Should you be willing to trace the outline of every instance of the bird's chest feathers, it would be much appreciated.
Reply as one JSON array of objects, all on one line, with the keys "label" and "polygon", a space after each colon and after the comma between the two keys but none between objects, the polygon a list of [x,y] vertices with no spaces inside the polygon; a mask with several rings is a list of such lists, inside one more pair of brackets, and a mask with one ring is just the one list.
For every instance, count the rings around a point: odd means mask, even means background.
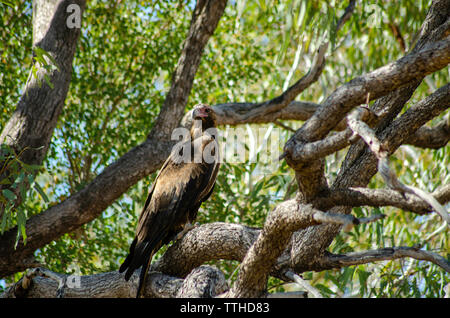
[{"label": "bird's chest feathers", "polygon": [[164,174],[163,182],[158,182],[156,186],[155,191],[160,193],[171,194],[171,197],[176,196],[180,194],[179,192],[183,190],[192,179],[198,179],[201,175],[205,173],[207,169],[207,164],[201,163],[196,163],[191,162],[187,163],[182,163],[170,165],[166,170]]}]

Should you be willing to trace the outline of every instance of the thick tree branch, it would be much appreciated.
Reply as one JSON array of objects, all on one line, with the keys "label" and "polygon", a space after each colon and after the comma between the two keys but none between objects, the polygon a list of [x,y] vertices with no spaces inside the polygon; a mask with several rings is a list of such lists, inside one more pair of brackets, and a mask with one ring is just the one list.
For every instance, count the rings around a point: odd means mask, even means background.
[{"label": "thick tree branch", "polygon": [[184,111],[201,58],[204,49],[209,39],[213,34],[226,7],[227,0],[220,0],[216,1],[208,0],[199,0],[196,4],[191,21],[189,32],[185,40],[183,49],[174,73],[172,78],[171,87],[167,95],[159,115],[149,136],[151,138],[168,140],[172,132],[178,125],[183,116]]},{"label": "thick tree branch", "polygon": [[[339,132],[326,137],[320,140],[313,142],[297,144],[297,146],[291,158],[297,161],[306,162],[313,161],[324,157],[342,149],[350,145],[359,140],[358,136],[349,128],[346,122],[348,120],[343,120],[342,123],[345,127],[345,129]],[[378,117],[369,111],[362,111],[363,108],[355,114],[358,120],[369,122],[371,126],[376,124]],[[280,159],[285,157],[288,153],[284,152]]]},{"label": "thick tree branch", "polygon": [[260,232],[260,229],[252,228],[237,224],[216,222],[214,223],[204,224],[189,231],[182,239],[178,240],[151,266],[151,270],[160,272],[179,277],[184,277],[194,269],[207,261],[221,259],[242,261],[251,245],[254,243]]},{"label": "thick tree branch", "polygon": [[318,50],[315,60],[308,73],[301,78],[278,97],[262,103],[252,105],[252,107],[248,107],[246,112],[241,114],[241,123],[250,121],[255,122],[260,122],[269,114],[276,112],[278,112],[290,104],[299,94],[313,83],[316,82],[325,65],[325,54],[328,47],[328,43],[324,43]]},{"label": "thick tree branch", "polygon": [[[36,268],[28,273],[20,280],[0,296],[4,298],[22,297],[33,298],[53,298],[59,295],[65,298],[129,298],[135,297],[138,283],[138,273],[134,273],[128,282],[117,272],[111,272],[99,274],[82,276],[57,274],[46,269]],[[225,292],[228,288],[224,275],[217,268],[210,266],[201,266],[193,270],[184,280],[157,272],[148,273],[147,284],[143,294],[146,298],[173,298],[177,297],[186,298],[211,298]]]},{"label": "thick tree branch", "polygon": [[450,63],[450,56],[448,52],[450,49],[450,36],[443,40],[432,44],[425,49],[417,53],[408,55],[396,61],[367,74],[354,79],[337,89],[330,95],[316,112],[297,132],[286,145],[286,150],[293,155],[295,161],[295,148],[296,140],[315,141],[323,137],[354,107],[364,103],[366,97],[370,92],[370,99],[376,99],[410,82],[421,78],[445,67]]},{"label": "thick tree branch", "polygon": [[342,225],[342,229],[347,232],[349,231],[356,225],[374,222],[385,217],[385,215],[381,214],[376,214],[369,217],[363,218],[357,218],[350,214],[338,214],[329,212],[327,213],[319,211],[316,211],[313,215],[314,222],[315,221],[322,223],[337,224]]},{"label": "thick tree branch", "polygon": [[[325,55],[328,45],[326,42],[319,48],[313,64],[307,74],[305,75],[280,95],[270,100],[260,103],[233,103],[219,104],[212,107],[216,113],[218,125],[234,125],[250,123],[265,123],[272,122],[277,119],[284,119],[307,120],[316,109],[317,105],[313,103],[293,101],[299,94],[312,84],[317,81],[325,65]],[[190,126],[191,114],[189,111],[184,117],[182,121],[182,126]]]},{"label": "thick tree branch", "polygon": [[[379,99],[386,102],[385,112],[381,114],[381,120],[377,128],[384,137],[397,141],[391,145],[383,139],[383,143],[388,147],[391,153],[395,151],[402,143],[402,138],[414,133],[421,126],[444,110],[446,106],[438,101],[440,99],[445,100],[445,95],[442,90],[432,97],[419,102],[415,106],[421,106],[416,109],[414,118],[408,115],[408,120],[405,118],[395,125],[401,124],[401,129],[392,129],[386,130],[395,114],[400,111],[404,104],[418,84],[416,83],[392,93],[385,98]],[[326,249],[340,230],[338,226],[334,226],[330,225],[311,228],[295,234],[291,253],[292,259],[291,261],[296,272],[301,272],[311,267],[311,261],[320,256]],[[356,143],[350,149],[338,175],[331,189],[337,188],[358,187],[365,187],[374,174],[377,172],[377,162],[376,158],[370,150],[364,148],[365,143],[361,148],[360,143]],[[333,208],[331,211],[339,213],[350,213],[351,209],[346,206]],[[438,10],[430,10],[431,13],[436,12],[439,14],[446,11],[441,6]],[[436,2],[435,5],[439,7],[445,2]],[[376,113],[380,116],[379,110],[384,110],[379,106]],[[305,183],[313,179],[311,177],[305,179]],[[431,20],[435,17],[431,16],[426,19]],[[450,11],[450,5],[445,9]],[[432,102],[436,97],[436,102]],[[312,247],[310,242],[314,242]]]},{"label": "thick tree branch", "polygon": [[442,120],[436,125],[433,127],[429,127],[423,126],[405,140],[405,144],[412,145],[416,147],[437,149],[446,146],[450,138],[450,116],[447,116],[447,118]]},{"label": "thick tree branch", "polygon": [[[41,165],[49,147],[51,138],[59,116],[62,110],[69,87],[72,73],[72,63],[81,29],[75,27],[70,29],[67,25],[67,21],[70,14],[67,10],[68,5],[77,5],[82,15],[85,5],[85,0],[66,0],[56,1],[34,1],[33,30],[33,49],[39,48],[47,52],[55,61],[55,68],[47,69],[39,63],[34,62],[37,78],[31,71],[21,97],[13,114],[4,127],[0,135],[0,144],[8,146],[13,149],[23,163],[30,165]],[[8,188],[17,194],[16,205],[20,203],[19,186],[14,189],[10,187],[12,182],[4,183],[13,172],[12,165],[8,165],[8,169],[0,171],[0,180],[4,181],[0,186],[0,190]],[[3,213],[4,205],[0,203],[0,218]],[[53,87],[49,86],[44,79],[46,76]],[[5,162],[0,160],[0,167],[4,167]],[[28,187],[27,183],[23,183],[24,188]],[[53,64],[50,60],[46,58],[49,64]]]},{"label": "thick tree branch", "polygon": [[[172,245],[160,260],[151,267],[165,273],[150,273],[159,278],[148,283],[146,291],[147,295],[166,296],[212,296],[227,288],[218,272],[196,268],[205,261],[221,258],[243,260],[238,280],[227,296],[258,296],[263,294],[268,275],[272,273],[286,249],[290,249],[289,242],[292,232],[305,227],[305,234],[315,232],[322,236],[330,237],[321,241],[311,240],[314,236],[305,235],[304,237],[308,242],[308,248],[318,254],[325,249],[339,226],[333,226],[329,232],[315,230],[321,222],[344,224],[356,224],[361,221],[347,215],[329,214],[314,209],[309,205],[300,204],[299,200],[290,200],[281,204],[270,214],[263,230],[254,229],[238,225],[222,224],[207,224],[191,231],[184,237]],[[48,213],[38,219],[31,219],[27,226],[27,230],[31,229],[31,237],[34,242],[50,240],[93,219],[130,186],[145,175],[157,169],[170,150],[169,135],[172,128],[176,127],[177,121],[181,117],[189,92],[185,95],[186,91],[180,91],[183,81],[188,81],[188,91],[192,85],[192,81],[197,66],[182,63],[181,58],[173,78],[173,83],[178,81],[178,85],[173,84],[157,122],[158,130],[151,133],[147,141],[129,152],[116,163],[109,167],[87,187],[64,202]],[[295,98],[296,92],[302,86],[297,83],[280,97],[279,105],[265,105],[268,107],[259,108],[259,104],[251,104],[244,115],[236,117],[232,120],[236,123],[248,122],[257,122],[270,118],[272,114],[281,114],[296,102],[288,103],[291,98]],[[102,288],[94,281],[88,291],[78,291],[79,295],[112,295],[135,295],[136,276],[128,283],[124,282],[123,277],[116,273],[106,273],[104,277],[113,284],[113,288],[106,283]],[[16,253],[9,247],[5,249],[0,246],[0,275],[5,272],[3,265],[11,266],[13,260],[32,255],[35,249],[42,245],[26,246],[20,245],[21,250]],[[356,81],[342,91],[336,90],[339,94],[334,101],[340,104],[329,106],[344,109],[340,122],[352,107],[346,104],[348,99],[343,92],[359,95],[367,89],[366,84]],[[346,200],[354,200],[357,195],[354,191],[367,192],[365,200],[376,204],[388,203],[390,206],[398,193],[389,189],[388,197],[378,198],[379,193],[356,189],[346,189],[344,195]],[[389,139],[391,135],[385,135],[392,127],[386,124],[376,136],[381,138],[380,142],[394,152],[403,141],[398,134],[404,134],[405,130],[394,133],[394,139]],[[194,14],[199,20],[203,12],[208,12],[213,4],[200,1]],[[441,259],[419,252],[403,251],[399,253],[414,255],[428,261],[438,260],[442,266]],[[336,136],[334,140],[340,147],[349,142],[349,129]],[[394,80],[396,87],[405,87],[406,80],[395,75],[385,75],[385,79]],[[198,289],[186,288],[191,276],[193,282],[199,282],[199,277],[209,277]],[[118,185],[118,190],[105,198],[103,189],[110,184]],[[405,194],[401,202],[401,206],[408,206],[418,199]],[[413,127],[406,131],[412,133],[427,121],[422,118],[413,123]],[[196,56],[197,48],[190,52],[184,51],[186,58],[191,52],[194,63],[199,63],[199,56]],[[34,281],[45,280],[45,284],[54,285],[53,292],[57,289],[57,283],[44,278],[36,277]],[[325,136],[328,128],[333,129],[339,120],[335,118],[336,123],[331,124],[322,132],[318,131],[317,136]],[[409,115],[393,123],[403,129]],[[319,162],[319,168],[315,167],[315,175],[323,175],[323,163]],[[368,158],[363,156],[355,159],[362,163],[360,167],[367,166]],[[437,45],[424,47],[424,50],[436,49],[439,56],[441,48]],[[185,280],[165,275],[170,272],[185,277]],[[371,72],[368,81],[375,86],[376,78]],[[336,184],[341,186],[352,182],[351,178]],[[336,151],[331,143],[327,145],[326,151]],[[29,280],[25,285],[30,293],[33,287]],[[25,263],[19,263],[14,269],[24,269]],[[294,265],[296,260],[293,256],[289,261],[289,266]],[[67,289],[64,294],[69,298],[71,292],[78,293]],[[314,136],[305,140],[319,142]],[[420,201],[421,208],[428,209],[427,205]],[[323,104],[313,117],[322,112]],[[330,196],[341,191],[337,188],[336,192],[330,191]],[[418,79],[428,71],[419,72]],[[431,61],[437,55],[429,53]],[[448,198],[448,188],[442,196]],[[394,63],[395,67],[406,69],[405,65],[398,66]],[[116,290],[126,290],[122,293],[115,294]],[[203,35],[214,32],[208,29]],[[191,28],[195,28],[196,23],[192,21]],[[426,67],[419,64],[419,71]],[[243,105],[233,104],[232,107],[239,107]],[[5,242],[10,243],[7,234]],[[206,239],[201,236],[208,232]],[[316,200],[321,200],[318,196],[315,192]],[[55,227],[59,233],[53,234]],[[423,30],[430,29],[426,24]],[[448,38],[439,45],[449,45],[444,43]],[[436,113],[431,110],[432,118]],[[185,49],[188,44],[189,40],[186,40]],[[166,144],[159,140],[167,140]],[[211,284],[211,280],[219,282]],[[218,110],[222,105],[216,105]],[[45,237],[39,237],[42,232]],[[311,264],[317,261],[313,258]],[[412,77],[414,82],[419,80]],[[423,54],[423,50],[416,54]],[[399,258],[397,250],[395,256]],[[213,293],[215,286],[219,286]],[[312,255],[302,254],[306,257]],[[201,22],[198,29],[202,28]],[[366,181],[364,176],[362,183]],[[320,228],[326,228],[320,224]],[[302,251],[301,247],[296,251]],[[190,273],[193,268],[197,269]],[[179,69],[185,67],[184,71]]]},{"label": "thick tree branch", "polygon": [[[362,142],[352,146],[349,150],[340,172],[335,182],[335,187],[365,186],[376,172],[376,163],[365,148],[365,144]],[[447,33],[449,29],[449,25],[450,6],[447,0],[440,0],[432,3],[425,19],[421,27],[419,37],[415,46],[412,50],[411,54],[419,51],[426,46],[443,38]],[[404,105],[412,95],[422,79],[420,79],[394,91],[387,95],[377,100],[372,107],[373,111],[382,116],[380,123],[377,126],[377,131],[381,131],[392,122],[392,121],[400,112]]]},{"label": "thick tree branch", "polygon": [[310,205],[300,204],[299,200],[293,199],[281,203],[268,215],[263,228],[255,243],[250,248],[246,254],[240,266],[238,277],[230,290],[227,294],[227,297],[259,297],[265,292],[268,276],[277,260],[282,254],[288,244],[293,232],[298,230],[320,224],[327,223],[350,225],[369,222],[378,219],[361,220],[348,215],[340,215],[323,212],[315,209]]},{"label": "thick tree branch", "polygon": [[[212,297],[225,292],[228,288],[222,274],[216,269],[200,265],[204,262],[215,259],[232,259],[242,261],[248,250],[256,240],[261,230],[247,227],[238,224],[216,223],[210,223],[196,227],[172,245],[164,255],[152,266],[145,292],[145,297]],[[124,281],[122,274],[115,272],[83,276],[72,276],[57,274],[44,270],[42,275],[32,271],[7,291],[2,297],[55,297],[60,292],[63,279],[65,283],[63,291],[64,297],[134,297],[139,273],[135,273],[129,282]],[[313,264],[309,270],[320,270],[338,267],[349,266],[344,264],[345,260],[338,266],[334,259],[323,258]],[[182,279],[159,272],[158,270],[171,271],[173,275],[186,278]],[[327,214],[322,212],[312,209],[312,220],[318,212],[320,217]],[[274,272],[277,277],[289,279],[286,273]],[[392,259],[403,257],[418,257],[396,253]],[[336,215],[336,219],[331,215],[332,222],[341,220],[342,215]],[[447,190],[443,189],[438,191],[444,197],[449,194]],[[432,255],[433,259],[443,265],[438,255]],[[421,259],[431,261],[431,256],[424,255]],[[366,263],[373,261],[382,260],[364,258]],[[210,241],[211,245],[200,243]],[[44,277],[54,277],[49,279]],[[339,256],[335,257],[340,260]]]},{"label": "thick tree branch", "polygon": [[386,127],[382,132],[378,134],[380,138],[389,150],[390,154],[391,153],[407,140],[411,136],[415,134],[417,130],[427,122],[439,115],[450,107],[450,84],[447,84],[438,89],[430,95],[417,103],[410,108],[399,118]]},{"label": "thick tree branch", "polygon": [[[278,111],[270,112],[265,112],[264,109],[258,108],[259,104],[251,103],[231,103],[214,105],[213,108],[217,115],[217,121],[219,125],[235,125],[251,123],[269,123],[279,119],[284,120],[298,120],[305,121],[311,117],[317,109],[319,105],[311,102],[292,101],[285,107]],[[250,112],[255,116],[248,116]]]}]

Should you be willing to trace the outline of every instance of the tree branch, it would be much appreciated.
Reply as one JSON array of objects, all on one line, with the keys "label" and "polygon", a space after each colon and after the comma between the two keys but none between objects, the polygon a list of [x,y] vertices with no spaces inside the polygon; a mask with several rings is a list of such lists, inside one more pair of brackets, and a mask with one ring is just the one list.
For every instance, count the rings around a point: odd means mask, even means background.
[{"label": "tree branch", "polygon": [[380,261],[393,260],[408,257],[420,260],[428,261],[433,263],[450,273],[450,263],[443,257],[435,253],[429,251],[421,250],[415,247],[393,247],[389,248],[385,248],[360,252],[355,252],[338,255],[329,253],[319,260],[318,259],[316,270],[322,270],[346,267],[354,265],[365,264]]},{"label": "tree branch", "polygon": [[[306,75],[305,75],[280,95],[270,100],[260,103],[232,103],[218,104],[213,106],[213,110],[215,111],[218,125],[237,125],[251,123],[268,123],[278,119],[305,120],[309,118],[316,110],[317,104],[309,102],[302,102],[294,101],[295,97],[316,81],[320,75],[325,65],[325,53],[329,44],[325,43],[319,49],[315,58],[315,61]],[[191,126],[191,111],[183,116],[182,126]]]},{"label": "tree branch", "polygon": [[369,73],[354,79],[337,89],[330,95],[316,112],[297,132],[286,145],[286,150],[290,153],[294,152],[296,141],[315,141],[325,136],[338,122],[342,120],[351,109],[359,104],[363,104],[368,93],[370,93],[370,100],[376,99],[412,81],[422,78],[427,75],[445,67],[450,63],[450,57],[448,53],[450,49],[450,36],[443,40],[432,44],[425,49],[416,53],[408,55],[396,61]]},{"label": "tree branch", "polygon": [[217,27],[218,23],[224,12],[228,0],[219,0],[215,1],[209,0],[199,0],[196,4],[191,21],[190,28],[187,36],[177,65],[172,77],[171,87],[166,97],[163,105],[152,130],[149,135],[150,139],[159,139],[168,140],[172,132],[178,125],[183,116],[184,110],[189,97],[195,75],[199,66],[204,48]]},{"label": "tree branch", "polygon": [[[330,191],[330,192],[318,198],[313,204],[316,208],[323,210],[327,210],[335,206],[347,206],[351,207],[364,206],[376,207],[387,206],[391,206],[419,214],[425,214],[431,212],[432,210],[431,206],[416,196],[408,193],[403,195],[397,191],[386,189],[352,188],[344,189],[335,188]],[[433,197],[442,204],[444,204],[450,201],[450,185],[444,185],[433,192]]]},{"label": "tree branch", "polygon": [[[348,117],[348,126],[366,142],[372,152],[374,153],[378,160],[378,170],[381,175],[389,187],[398,191],[404,195],[404,193],[410,193],[415,195],[431,205],[436,212],[440,215],[445,222],[450,226],[450,216],[444,208],[431,196],[425,192],[415,187],[405,185],[400,182],[393,171],[389,167],[388,154],[389,156],[388,148],[380,142],[374,131],[363,122],[358,119],[358,112],[355,112]],[[448,86],[440,89],[434,94],[426,99],[432,99],[433,95],[439,96],[439,93],[443,91],[445,96],[450,102],[450,95],[448,91],[450,84],[446,85]]]},{"label": "tree branch", "polygon": [[326,213],[313,208],[311,205],[300,204],[295,198],[281,203],[269,214],[266,220],[262,231],[254,243],[247,252],[241,264],[237,279],[228,293],[226,297],[260,297],[265,291],[268,276],[276,262],[288,244],[293,232],[302,229],[312,226],[325,223],[351,224],[352,226],[361,223],[370,222],[378,218],[374,218],[361,220],[348,215],[338,215],[330,213]]},{"label": "tree branch", "polygon": [[[0,296],[2,298],[26,297],[31,298],[53,298],[59,295],[65,298],[125,298],[135,297],[138,284],[138,272],[133,274],[129,281],[124,280],[122,273],[114,272],[83,276],[58,274],[43,268],[38,268],[29,272],[20,280]],[[224,275],[217,268],[210,266],[202,266],[195,268],[184,280],[157,272],[148,273],[147,283],[144,292],[144,297],[161,298],[202,298],[206,297],[210,298],[225,292],[228,288]]]},{"label": "tree branch", "polygon": [[412,145],[416,147],[425,148],[437,149],[446,146],[446,145],[450,139],[450,116],[447,115],[447,118],[442,120],[436,125],[433,127],[429,127],[423,126],[417,130],[414,134],[410,135],[404,142],[406,144]]},{"label": "tree branch", "polygon": [[316,288],[312,286],[303,279],[298,275],[291,271],[287,271],[285,275],[296,283],[302,288],[309,292],[310,293],[315,297],[313,298],[323,298],[323,297],[320,292]]},{"label": "tree branch", "polygon": [[301,78],[279,96],[275,98],[265,102],[257,104],[253,104],[252,107],[247,107],[247,111],[245,113],[241,113],[241,123],[250,121],[254,122],[260,122],[269,114],[280,111],[287,106],[305,89],[315,82],[316,82],[322,71],[325,65],[325,54],[328,47],[328,42],[319,47],[315,60],[308,73]]},{"label": "tree branch", "polygon": [[[275,120],[298,120],[305,121],[311,117],[317,109],[319,105],[311,102],[292,101],[285,107],[277,111],[267,112],[263,109],[258,107],[259,104],[255,103],[233,103],[219,104],[212,106],[217,116],[217,123],[220,125],[237,125],[251,123],[269,123]],[[251,112],[254,116],[248,116]],[[184,117],[187,118],[188,114]]]},{"label": "tree branch", "polygon": [[[282,265],[276,267],[281,269],[290,267],[296,272],[300,273],[311,268],[313,260],[321,257],[340,230],[340,225],[322,225],[321,226],[311,227],[294,233],[291,244],[289,256]],[[358,92],[365,87],[357,84],[365,84],[365,82],[352,81],[343,87],[338,88],[321,106],[312,117],[297,134],[302,136],[296,140],[299,144],[319,140],[331,129],[334,123],[322,133],[317,134],[322,128],[322,123],[332,120],[341,122],[346,113],[342,107],[346,108],[346,102],[352,100],[354,93],[359,94],[358,100],[351,108],[363,103],[367,92]],[[334,181],[331,189],[337,188],[360,187],[365,187],[376,172],[377,164],[375,156],[365,148],[365,144],[357,141],[349,150],[338,175]],[[378,131],[382,132],[398,114],[419,84],[422,78],[409,82],[405,81],[404,86],[376,101],[373,108],[378,115],[382,117],[377,127]],[[447,0],[433,1],[423,23],[421,32],[415,48],[411,51],[410,55],[414,55],[427,45],[441,39],[442,32],[434,32],[441,28],[450,14],[450,6]],[[313,162],[291,162],[286,158],[289,165],[296,171],[305,187],[318,189],[314,197],[309,200],[314,201],[326,190],[321,185],[323,178],[312,173],[301,176],[302,170]],[[332,208],[331,212],[347,214],[351,212],[351,208],[343,206]],[[295,148],[295,139],[291,138],[292,145],[287,144],[285,148]],[[329,113],[326,105],[330,105],[336,112]],[[305,125],[312,121],[313,123],[308,127],[313,129],[306,129]],[[325,169],[315,169],[319,175]],[[377,86],[374,79],[372,85]],[[408,60],[407,55],[403,61]],[[399,133],[404,135],[404,130]],[[391,152],[396,148],[390,148]],[[374,97],[371,90],[371,97]],[[342,115],[337,114],[342,111]]]}]

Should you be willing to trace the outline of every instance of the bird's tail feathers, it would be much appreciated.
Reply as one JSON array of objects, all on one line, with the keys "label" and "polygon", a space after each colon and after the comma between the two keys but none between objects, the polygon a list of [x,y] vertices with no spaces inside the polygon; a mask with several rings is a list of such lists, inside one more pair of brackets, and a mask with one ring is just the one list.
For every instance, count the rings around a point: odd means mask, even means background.
[{"label": "bird's tail feathers", "polygon": [[141,271],[139,277],[139,282],[137,291],[136,298],[140,298],[142,294],[145,284],[149,268],[154,253],[152,252],[146,263],[141,267]]}]

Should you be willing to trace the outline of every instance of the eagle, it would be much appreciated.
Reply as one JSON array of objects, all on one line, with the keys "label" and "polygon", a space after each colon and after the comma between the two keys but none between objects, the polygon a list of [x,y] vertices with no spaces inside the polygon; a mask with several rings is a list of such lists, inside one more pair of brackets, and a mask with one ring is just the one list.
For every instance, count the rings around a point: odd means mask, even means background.
[{"label": "eagle", "polygon": [[164,245],[183,234],[192,227],[201,204],[209,198],[213,191],[219,168],[219,150],[217,141],[216,118],[214,111],[209,105],[199,104],[194,107],[192,114],[193,125],[185,139],[172,149],[171,153],[160,170],[149,192],[148,197],[139,218],[135,237],[130,246],[128,255],[120,267],[119,272],[125,272],[125,278],[127,282],[137,268],[141,268],[137,293],[136,297],[139,298],[142,292],[153,255]]}]

